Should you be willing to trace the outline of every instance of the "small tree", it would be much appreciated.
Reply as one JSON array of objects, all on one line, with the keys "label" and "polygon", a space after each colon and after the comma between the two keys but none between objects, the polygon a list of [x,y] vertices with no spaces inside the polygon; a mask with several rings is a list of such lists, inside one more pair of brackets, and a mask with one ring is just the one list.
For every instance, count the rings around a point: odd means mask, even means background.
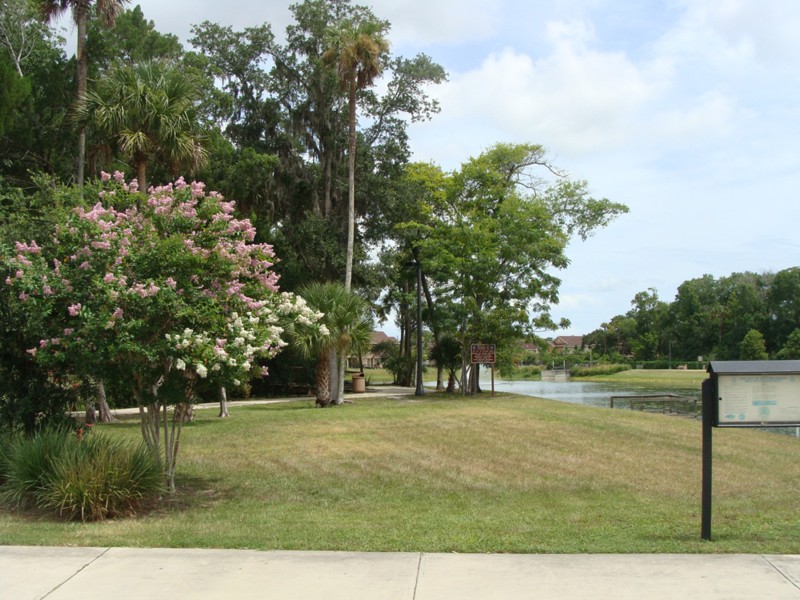
[{"label": "small tree", "polygon": [[777,355],[777,358],[784,360],[793,360],[800,359],[800,328],[796,328],[789,336],[784,346]]},{"label": "small tree", "polygon": [[751,329],[744,337],[740,345],[740,360],[767,360],[769,356],[766,350],[765,339],[763,335],[758,330]]},{"label": "small tree", "polygon": [[5,279],[18,301],[42,323],[48,323],[40,340],[26,351],[55,372],[71,373],[82,378],[97,375],[109,376],[127,387],[139,407],[142,435],[148,446],[162,454],[168,486],[173,491],[182,419],[168,420],[168,405],[192,401],[198,380],[217,386],[236,387],[257,372],[256,357],[275,355],[284,344],[282,323],[300,318],[312,328],[317,315],[291,294],[279,293],[276,274],[270,270],[274,256],[271,246],[252,243],[256,233],[249,221],[233,217],[234,205],[215,193],[205,194],[203,184],[182,181],[154,189],[147,200],[118,173],[99,193],[101,200],[89,210],[80,207],[69,213],[40,246],[35,240],[16,243],[16,254],[4,260],[14,273]]},{"label": "small tree", "polygon": [[342,398],[343,381],[339,378],[332,382],[330,376],[336,369],[338,363],[336,356],[346,356],[350,350],[359,351],[363,350],[369,342],[373,324],[366,302],[355,294],[346,290],[342,284],[334,283],[323,284],[315,283],[301,288],[300,293],[311,308],[320,313],[319,326],[315,322],[311,328],[300,320],[296,321],[291,331],[291,338],[294,345],[303,355],[317,358],[316,375],[316,403],[320,406],[327,406],[331,403],[341,404]]}]

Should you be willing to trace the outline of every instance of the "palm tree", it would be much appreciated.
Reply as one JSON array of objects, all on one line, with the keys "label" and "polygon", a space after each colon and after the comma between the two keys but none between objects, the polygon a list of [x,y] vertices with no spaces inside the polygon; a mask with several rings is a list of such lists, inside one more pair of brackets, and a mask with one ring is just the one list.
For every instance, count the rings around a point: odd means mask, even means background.
[{"label": "palm tree", "polygon": [[342,90],[348,92],[349,106],[349,182],[348,233],[345,284],[346,291],[351,289],[354,248],[355,208],[355,162],[356,140],[356,91],[372,86],[374,81],[383,71],[383,57],[388,51],[389,45],[383,34],[388,30],[388,22],[370,19],[348,21],[341,27],[330,32],[328,41],[329,47],[321,56],[324,63],[335,68],[340,80]]},{"label": "palm tree", "polygon": [[[77,73],[77,100],[80,102],[86,94],[88,74],[88,58],[86,54],[87,30],[87,24],[90,8],[93,4],[97,15],[108,27],[114,26],[117,16],[123,11],[123,5],[130,0],[73,0],[38,0],[41,12],[45,21],[52,21],[68,10],[72,10],[77,32],[77,41],[76,52],[78,68]],[[79,132],[77,166],[77,182],[79,186],[83,186],[84,176],[85,148],[85,127],[81,126]]]},{"label": "palm tree", "polygon": [[182,168],[196,169],[205,161],[207,154],[201,144],[202,136],[196,125],[195,107],[199,99],[198,86],[176,65],[161,61],[148,61],[143,63],[117,66],[98,82],[96,90],[88,92],[76,107],[75,115],[79,122],[93,126],[102,137],[116,144],[120,151],[134,164],[140,189],[147,190],[147,165],[154,160],[164,161],[174,175]]},{"label": "palm tree", "polygon": [[[372,322],[366,302],[358,296],[346,290],[342,284],[334,283],[313,283],[305,286],[298,291],[298,295],[305,299],[308,305],[315,310],[323,313],[321,323],[325,328],[307,327],[295,323],[289,331],[289,336],[292,344],[303,356],[316,358],[315,385],[316,404],[324,407],[329,405],[332,400],[330,380],[331,368],[331,356],[338,353],[344,355],[350,350],[363,349],[368,345],[372,328]],[[335,404],[341,404],[341,388],[344,382],[340,379],[337,385],[337,393],[333,400]]]}]

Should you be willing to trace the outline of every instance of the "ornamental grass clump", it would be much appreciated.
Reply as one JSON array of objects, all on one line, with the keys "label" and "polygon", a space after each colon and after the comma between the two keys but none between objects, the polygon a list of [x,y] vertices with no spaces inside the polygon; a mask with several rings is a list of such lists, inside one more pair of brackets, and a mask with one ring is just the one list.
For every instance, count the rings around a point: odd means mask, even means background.
[{"label": "ornamental grass clump", "polygon": [[136,446],[99,435],[88,435],[85,426],[74,432],[63,430],[49,430],[30,438],[19,438],[10,444],[8,460],[9,476],[3,488],[3,498],[13,505],[25,508],[36,508],[57,514],[61,518],[67,520],[95,521],[112,517],[133,515],[163,491],[163,469],[157,456],[143,444]]}]

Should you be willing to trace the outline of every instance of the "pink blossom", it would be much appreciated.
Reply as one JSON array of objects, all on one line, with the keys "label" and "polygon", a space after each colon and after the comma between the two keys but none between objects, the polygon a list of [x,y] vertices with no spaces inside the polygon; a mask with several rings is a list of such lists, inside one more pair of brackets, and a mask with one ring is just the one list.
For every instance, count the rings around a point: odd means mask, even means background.
[{"label": "pink blossom", "polygon": [[26,350],[27,353],[35,357],[37,354],[37,348],[31,348]]},{"label": "pink blossom", "polygon": [[79,269],[86,270],[90,269],[91,267],[90,263],[88,261],[84,261],[79,265]]},{"label": "pink blossom", "polygon": [[124,173],[117,170],[117,171],[114,172],[113,177],[117,182],[124,182]]},{"label": "pink blossom", "polygon": [[101,181],[106,182],[107,182],[111,179],[111,175],[108,173],[103,171],[102,170],[100,174],[101,178]]},{"label": "pink blossom", "polygon": [[103,281],[107,283],[111,283],[117,280],[117,279],[114,274],[109,272],[104,276]]},{"label": "pink blossom", "polygon": [[23,301],[23,302],[27,300],[29,297],[23,290],[18,296],[19,300]]},{"label": "pink blossom", "polygon": [[15,277],[17,278],[21,278],[25,275],[24,274],[22,270],[17,270],[15,274]]},{"label": "pink blossom", "polygon": [[77,303],[69,306],[67,310],[70,316],[77,316],[80,312],[82,307],[81,303]]},{"label": "pink blossom", "polygon": [[168,277],[165,283],[168,287],[172,288],[176,288],[177,284],[173,277]]},{"label": "pink blossom", "polygon": [[49,285],[44,285],[42,289],[42,291],[43,295],[48,296],[52,295],[53,294],[52,290]]},{"label": "pink blossom", "polygon": [[262,377],[267,377],[269,374],[269,370],[267,366],[262,366],[261,368],[261,372],[260,372]]},{"label": "pink blossom", "polygon": [[194,197],[200,196],[204,195],[205,184],[201,182],[192,181],[191,185],[192,195]]},{"label": "pink blossom", "polygon": [[13,279],[12,281],[11,277],[7,277],[5,281],[6,286],[7,285],[12,285],[13,283]]},{"label": "pink blossom", "polygon": [[65,336],[69,336],[73,334],[74,333],[74,329],[72,328],[65,328],[63,332],[63,333]]},{"label": "pink blossom", "polygon": [[114,311],[112,315],[112,319],[122,318],[123,314],[123,310],[119,307],[117,307]]}]

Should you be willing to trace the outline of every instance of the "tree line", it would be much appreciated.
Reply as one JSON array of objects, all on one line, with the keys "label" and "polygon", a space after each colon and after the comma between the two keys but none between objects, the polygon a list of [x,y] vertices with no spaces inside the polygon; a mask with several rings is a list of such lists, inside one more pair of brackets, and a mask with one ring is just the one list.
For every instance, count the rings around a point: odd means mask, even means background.
[{"label": "tree line", "polygon": [[637,293],[631,301],[631,309],[624,314],[615,316],[584,337],[584,348],[591,346],[595,357],[605,356],[617,361],[633,360],[639,362],[654,361],[664,365],[670,363],[715,360],[800,359],[800,268],[794,267],[772,273],[741,272],[717,278],[709,274],[686,281],[679,286],[673,302],[662,301],[654,288]]}]

